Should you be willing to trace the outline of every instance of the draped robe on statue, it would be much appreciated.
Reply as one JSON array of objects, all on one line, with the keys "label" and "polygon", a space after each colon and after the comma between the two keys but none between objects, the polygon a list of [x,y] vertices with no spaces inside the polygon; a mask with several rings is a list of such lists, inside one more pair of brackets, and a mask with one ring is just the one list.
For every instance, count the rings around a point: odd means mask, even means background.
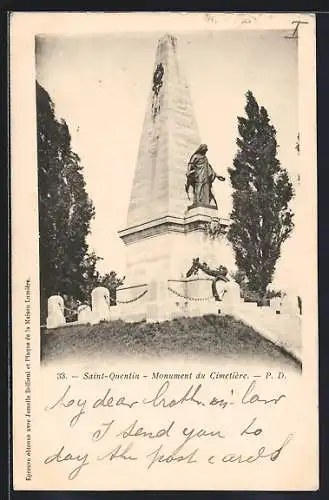
[{"label": "draped robe on statue", "polygon": [[197,205],[210,205],[211,201],[214,201],[217,207],[217,204],[211,189],[213,183],[217,175],[209,163],[205,153],[207,150],[205,145],[201,145],[191,158],[188,165],[187,178],[187,183],[193,186],[194,199],[193,203]]}]

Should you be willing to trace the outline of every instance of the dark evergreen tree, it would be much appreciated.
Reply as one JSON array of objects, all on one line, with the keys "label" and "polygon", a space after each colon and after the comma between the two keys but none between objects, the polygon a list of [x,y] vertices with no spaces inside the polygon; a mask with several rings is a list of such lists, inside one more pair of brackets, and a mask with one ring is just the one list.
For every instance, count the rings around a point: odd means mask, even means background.
[{"label": "dark evergreen tree", "polygon": [[45,317],[47,298],[51,295],[57,293],[82,300],[87,300],[88,284],[97,281],[98,275],[96,268],[97,258],[95,254],[89,254],[86,238],[90,230],[90,223],[95,214],[93,204],[86,193],[80,158],[71,150],[71,139],[68,127],[64,120],[56,120],[54,106],[46,90],[36,81],[37,126],[38,180],[39,210],[39,251],[40,273],[41,316],[43,321]]},{"label": "dark evergreen tree", "polygon": [[276,130],[270,122],[266,109],[259,106],[251,91],[246,93],[247,103],[245,107],[247,117],[238,117],[238,130],[240,136],[237,140],[238,150],[233,162],[233,167],[229,169],[230,178],[233,189],[233,209],[231,215],[232,222],[228,232],[228,239],[232,244],[235,254],[236,265],[240,273],[244,273],[250,290],[264,297],[268,285],[272,279],[283,242],[288,238],[293,228],[293,215],[288,205],[293,196],[293,189],[286,170],[281,165],[276,156],[278,147],[276,139]]}]

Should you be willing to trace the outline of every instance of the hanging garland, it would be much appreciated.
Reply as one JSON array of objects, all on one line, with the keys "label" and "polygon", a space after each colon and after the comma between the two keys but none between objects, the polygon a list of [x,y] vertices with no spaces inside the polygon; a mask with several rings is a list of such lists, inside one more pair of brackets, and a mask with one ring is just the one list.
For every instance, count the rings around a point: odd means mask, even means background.
[{"label": "hanging garland", "polygon": [[145,290],[145,291],[141,293],[141,294],[136,297],[125,301],[123,300],[121,301],[117,299],[117,303],[124,304],[126,304],[134,302],[138,300],[143,297],[147,292],[148,294],[148,290]]},{"label": "hanging garland", "polygon": [[178,296],[187,300],[196,301],[212,301],[214,300],[213,296],[205,297],[200,297],[202,298],[196,297],[192,297],[186,296],[176,291],[170,287],[168,285],[168,290],[172,293]]}]

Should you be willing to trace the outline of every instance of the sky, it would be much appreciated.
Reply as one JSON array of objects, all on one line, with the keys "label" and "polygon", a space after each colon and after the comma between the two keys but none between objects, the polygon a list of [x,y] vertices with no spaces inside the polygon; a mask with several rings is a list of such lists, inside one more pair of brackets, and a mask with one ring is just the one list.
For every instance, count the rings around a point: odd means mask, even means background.
[{"label": "sky", "polygon": [[[113,269],[124,275],[125,262],[124,245],[116,233],[126,227],[126,218],[138,148],[151,82],[157,42],[163,32],[71,36],[39,35],[36,44],[36,76],[39,83],[46,89],[54,103],[57,117],[66,119],[72,138],[72,149],[80,156],[88,194],[94,202],[96,213],[88,240],[91,249],[103,259],[98,267],[102,273]],[[245,93],[251,89],[259,104],[266,108],[277,131],[278,157],[294,183],[298,175],[297,157],[295,148],[298,130],[297,59],[297,41],[285,38],[286,32],[276,30],[248,31],[209,31],[188,33],[171,33],[178,38],[179,58],[187,79],[202,142],[207,143],[209,160],[218,173],[228,178],[227,168],[231,166],[237,150],[237,116],[244,116]],[[231,192],[230,183],[217,183],[215,191],[221,217],[228,217],[231,209]],[[283,246],[282,257],[277,267],[276,280],[282,287],[295,249],[292,240]]]}]

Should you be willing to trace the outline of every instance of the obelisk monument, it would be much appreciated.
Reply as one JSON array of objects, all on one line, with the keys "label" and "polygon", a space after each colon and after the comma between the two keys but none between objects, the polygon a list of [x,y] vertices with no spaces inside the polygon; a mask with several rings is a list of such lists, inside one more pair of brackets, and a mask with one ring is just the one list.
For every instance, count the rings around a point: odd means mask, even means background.
[{"label": "obelisk monument", "polygon": [[177,39],[170,35],[165,35],[159,40],[150,85],[150,94],[148,99],[128,211],[126,228],[118,233],[125,245],[126,255],[126,288],[119,291],[119,296],[127,301],[132,300],[134,287],[135,295],[144,286],[153,292],[143,298],[142,302],[146,305],[148,300],[155,306],[167,311],[164,317],[172,317],[168,303],[168,282],[177,280],[182,291],[178,296],[186,294],[185,277],[193,258],[197,256],[213,265],[225,263],[225,251],[219,247],[219,241],[211,240],[205,230],[207,224],[211,221],[218,221],[225,229],[228,221],[220,219],[215,200],[211,198],[211,186],[206,186],[204,190],[200,182],[197,186],[193,186],[194,170],[198,168],[199,157],[193,155],[200,152],[201,140],[194,114],[189,89],[177,53]]}]

